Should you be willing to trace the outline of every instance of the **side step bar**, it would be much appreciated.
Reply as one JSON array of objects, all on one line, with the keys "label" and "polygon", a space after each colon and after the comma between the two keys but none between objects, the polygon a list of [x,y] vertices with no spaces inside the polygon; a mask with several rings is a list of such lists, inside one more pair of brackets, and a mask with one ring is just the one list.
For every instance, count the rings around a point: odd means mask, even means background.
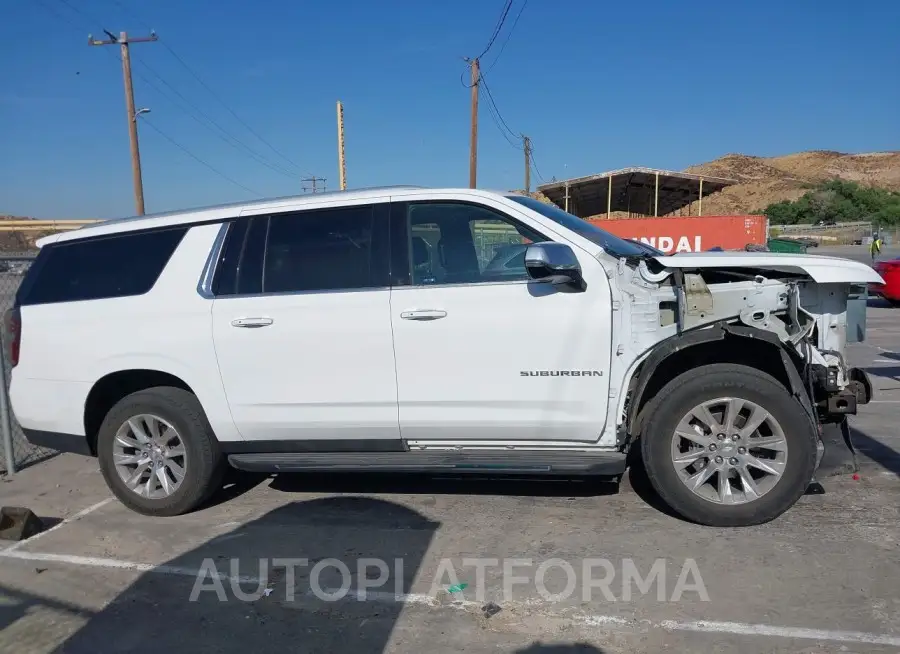
[{"label": "side step bar", "polygon": [[528,451],[503,450],[427,451],[344,453],[245,453],[228,455],[228,461],[232,466],[241,470],[256,472],[294,472],[317,471],[342,472],[387,472],[485,474],[578,475],[616,476],[624,474],[626,467],[626,455],[618,452]]}]

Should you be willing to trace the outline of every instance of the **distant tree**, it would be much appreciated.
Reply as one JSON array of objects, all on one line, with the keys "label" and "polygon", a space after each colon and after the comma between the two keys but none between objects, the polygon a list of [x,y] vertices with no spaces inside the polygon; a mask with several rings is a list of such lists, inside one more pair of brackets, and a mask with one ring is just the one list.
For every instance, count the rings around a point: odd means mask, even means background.
[{"label": "distant tree", "polygon": [[789,224],[814,223],[822,220],[840,222],[871,221],[881,225],[893,225],[900,224],[900,193],[881,188],[864,186],[852,181],[834,179],[816,185],[795,201],[784,201],[771,204],[762,211],[773,224]]}]

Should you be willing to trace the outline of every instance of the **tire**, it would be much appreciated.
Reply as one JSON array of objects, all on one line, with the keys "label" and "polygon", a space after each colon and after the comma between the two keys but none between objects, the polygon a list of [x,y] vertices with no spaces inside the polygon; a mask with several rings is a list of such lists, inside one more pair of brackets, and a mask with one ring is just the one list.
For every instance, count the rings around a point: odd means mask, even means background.
[{"label": "tire", "polygon": [[[175,516],[190,512],[205,501],[219,488],[226,466],[217,441],[198,399],[188,391],[173,387],[155,387],[128,395],[117,403],[107,414],[99,430],[97,448],[101,471],[110,490],[124,505],[141,514],[153,516]],[[137,432],[126,427],[130,420],[137,419],[141,433],[148,433],[147,417],[161,419],[175,430],[176,443],[181,441],[184,457],[174,459],[184,472],[179,484],[171,494],[159,497],[144,497],[127,486],[114,457],[115,449],[124,443],[117,438],[120,429],[126,430],[123,435],[127,442],[138,442]],[[119,457],[134,454],[136,449],[131,448]],[[166,477],[174,484],[173,477]],[[143,481],[136,486],[144,487]]]},{"label": "tire", "polygon": [[[732,364],[710,364],[688,371],[668,383],[647,406],[648,415],[640,439],[644,463],[653,488],[667,505],[688,520],[708,526],[733,527],[757,525],[773,520],[795,504],[804,493],[815,471],[817,435],[804,408],[780,383],[768,374],[750,367]],[[701,427],[697,427],[710,444],[705,446],[680,437],[674,445],[676,429],[684,418],[699,406],[719,398],[735,398],[743,401],[746,412],[755,404],[769,414],[764,426],[750,433],[754,438],[732,441],[728,436],[722,441],[712,440]],[[754,439],[764,435],[763,430],[785,450],[780,478],[763,472],[753,464],[731,469],[725,475],[724,489],[717,471],[698,491],[713,496],[712,500],[690,489],[683,478],[693,475],[692,483],[709,472],[703,468],[720,466],[704,447],[717,446],[727,465],[731,460],[738,463],[736,445],[753,443]],[[688,458],[702,452],[703,460],[680,470],[673,458],[686,443]],[[768,456],[779,458],[782,454],[750,446],[745,455],[756,455],[756,462]],[[740,474],[762,475],[762,479],[751,479],[752,485],[741,478]],[[753,499],[748,489],[761,490],[765,484],[766,490]],[[722,502],[723,497],[730,502],[738,499],[743,503],[727,504]],[[749,413],[741,413],[740,421],[749,420]]]}]

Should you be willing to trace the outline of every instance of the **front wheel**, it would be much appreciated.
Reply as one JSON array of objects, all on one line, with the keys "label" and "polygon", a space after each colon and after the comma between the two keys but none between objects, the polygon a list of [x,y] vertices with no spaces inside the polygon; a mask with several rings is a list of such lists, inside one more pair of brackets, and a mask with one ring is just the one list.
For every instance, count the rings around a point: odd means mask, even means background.
[{"label": "front wheel", "polygon": [[750,367],[728,364],[713,364],[699,367],[681,375],[664,387],[650,406],[641,441],[644,462],[653,487],[670,507],[689,520],[711,526],[746,526],[764,523],[776,518],[793,505],[805,491],[814,473],[816,462],[816,434],[804,409],[783,385],[766,373]]}]

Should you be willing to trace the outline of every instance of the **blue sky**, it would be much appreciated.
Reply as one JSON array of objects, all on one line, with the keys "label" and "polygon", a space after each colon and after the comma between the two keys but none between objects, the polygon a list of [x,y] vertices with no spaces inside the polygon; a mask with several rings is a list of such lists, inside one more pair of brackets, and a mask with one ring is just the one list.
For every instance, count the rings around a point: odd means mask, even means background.
[{"label": "blue sky", "polygon": [[[139,119],[147,212],[300,192],[300,177],[314,174],[337,186],[335,100],[345,103],[349,187],[404,183],[462,187],[468,184],[469,91],[460,84],[465,58],[484,49],[504,0],[348,0],[332,3],[297,0],[0,0],[0,212],[48,218],[111,217],[134,212],[121,71],[116,47],[88,47],[87,33],[103,38],[102,29],[139,35],[153,28],[164,42],[133,45],[136,104],[152,111]],[[734,151],[767,156],[808,149],[829,149],[852,152],[900,149],[900,1],[878,0],[850,3],[838,0],[672,1],[529,0],[508,42],[505,37],[524,0],[515,0],[504,30],[484,60],[488,84],[508,126],[533,138],[536,164],[545,179],[576,176],[632,165],[678,169]],[[479,187],[522,188],[523,154],[505,141],[482,101],[479,148]],[[252,193],[206,168],[142,122],[145,118],[174,141]],[[274,152],[236,119],[229,109],[290,160]],[[172,54],[173,50],[216,95],[210,94]],[[218,138],[212,119],[230,136]],[[257,163],[247,149],[276,169]]]}]

